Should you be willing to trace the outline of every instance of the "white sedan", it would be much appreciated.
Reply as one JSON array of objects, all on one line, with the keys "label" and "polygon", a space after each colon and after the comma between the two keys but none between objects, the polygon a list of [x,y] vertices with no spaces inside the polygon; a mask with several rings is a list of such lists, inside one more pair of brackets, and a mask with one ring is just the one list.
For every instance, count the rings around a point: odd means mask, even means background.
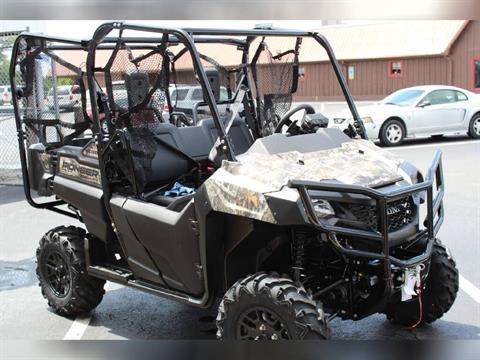
[{"label": "white sedan", "polygon": [[[379,139],[384,146],[400,145],[404,139],[427,136],[438,137],[445,135],[467,134],[473,138],[480,138],[480,95],[471,92],[460,88],[448,86],[417,86],[396,91],[378,103],[373,105],[358,108],[359,114],[363,121],[368,137],[373,140]],[[346,110],[335,115],[330,119],[329,126],[345,130],[352,121],[352,114]]]}]

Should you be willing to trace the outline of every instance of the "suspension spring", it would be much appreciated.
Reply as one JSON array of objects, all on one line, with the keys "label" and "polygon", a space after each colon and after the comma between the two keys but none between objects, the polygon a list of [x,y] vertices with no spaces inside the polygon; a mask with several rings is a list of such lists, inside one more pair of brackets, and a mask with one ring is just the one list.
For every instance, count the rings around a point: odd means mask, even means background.
[{"label": "suspension spring", "polygon": [[304,269],[305,261],[305,245],[307,237],[306,231],[300,229],[294,230],[294,235],[292,245],[292,263],[293,277],[296,282],[300,282],[300,277],[301,273]]}]

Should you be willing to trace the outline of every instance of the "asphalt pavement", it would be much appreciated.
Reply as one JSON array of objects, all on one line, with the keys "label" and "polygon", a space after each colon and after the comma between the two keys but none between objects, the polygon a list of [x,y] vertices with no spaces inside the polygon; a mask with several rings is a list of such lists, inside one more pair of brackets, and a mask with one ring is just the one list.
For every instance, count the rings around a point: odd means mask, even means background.
[{"label": "asphalt pavement", "polygon": [[[20,186],[2,186],[0,190],[0,306],[0,338],[5,340],[78,339],[214,339],[216,309],[204,310],[190,307],[110,283],[102,303],[86,318],[70,319],[62,318],[49,310],[40,292],[35,275],[34,256],[38,241],[43,233],[58,225],[65,224],[80,225],[52,212],[31,208],[24,199],[23,190]],[[376,315],[357,322],[336,320],[331,322],[332,336],[337,339],[480,339],[480,272],[478,268],[480,252],[480,141],[474,141],[464,137],[438,140],[414,140],[389,150],[410,161],[421,169],[426,169],[436,148],[442,149],[446,188],[445,202],[446,218],[439,235],[443,242],[451,249],[462,276],[461,287],[456,302],[450,311],[440,320],[431,325],[418,328],[412,331],[390,324],[383,315]]]}]

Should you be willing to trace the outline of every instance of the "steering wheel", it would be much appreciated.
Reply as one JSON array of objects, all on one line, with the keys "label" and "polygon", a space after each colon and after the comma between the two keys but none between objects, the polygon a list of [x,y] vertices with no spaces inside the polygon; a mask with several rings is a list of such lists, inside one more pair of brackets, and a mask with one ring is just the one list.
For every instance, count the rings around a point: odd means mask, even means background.
[{"label": "steering wheel", "polygon": [[314,109],[311,105],[305,104],[301,104],[290,110],[286,113],[283,116],[275,128],[274,133],[281,133],[283,126],[288,126],[289,128],[294,124],[300,120],[290,120],[291,116],[300,111],[304,110],[308,114],[315,114],[315,110]]}]

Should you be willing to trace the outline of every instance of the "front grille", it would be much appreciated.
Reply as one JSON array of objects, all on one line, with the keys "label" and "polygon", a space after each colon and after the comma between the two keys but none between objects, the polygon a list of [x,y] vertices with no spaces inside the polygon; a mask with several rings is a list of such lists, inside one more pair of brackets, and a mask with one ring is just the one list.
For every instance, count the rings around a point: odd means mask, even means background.
[{"label": "front grille", "polygon": [[[390,232],[398,230],[404,226],[411,223],[414,219],[414,206],[411,197],[406,197],[394,202],[388,203],[387,208],[387,219],[388,231]],[[349,204],[346,207],[351,214],[355,217],[355,219],[364,223],[373,230],[378,231],[379,229],[376,207],[371,205]]]}]

